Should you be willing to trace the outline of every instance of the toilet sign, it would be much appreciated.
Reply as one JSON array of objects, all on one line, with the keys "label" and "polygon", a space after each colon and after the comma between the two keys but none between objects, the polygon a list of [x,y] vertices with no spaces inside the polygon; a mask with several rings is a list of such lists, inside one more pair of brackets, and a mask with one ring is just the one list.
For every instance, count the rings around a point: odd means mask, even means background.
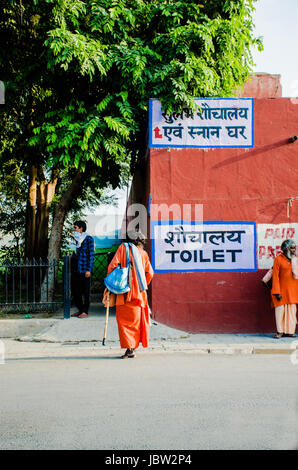
[{"label": "toilet sign", "polygon": [[156,100],[150,100],[149,107],[149,148],[156,148],[252,148],[254,145],[254,102],[252,98],[208,98],[206,99],[195,99],[197,106],[195,110],[185,108],[179,113],[172,113],[170,116],[164,113],[160,101]]},{"label": "toilet sign", "polygon": [[155,272],[205,272],[212,271],[216,272],[231,271],[245,272],[256,271],[256,227],[254,222],[231,222],[215,221],[193,222],[153,221],[151,227],[152,251],[152,264]]}]

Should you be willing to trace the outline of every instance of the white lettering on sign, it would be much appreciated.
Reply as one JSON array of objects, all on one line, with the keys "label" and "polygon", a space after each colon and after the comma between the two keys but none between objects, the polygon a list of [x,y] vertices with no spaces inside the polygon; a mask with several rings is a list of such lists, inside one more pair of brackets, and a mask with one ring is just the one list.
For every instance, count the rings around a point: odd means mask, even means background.
[{"label": "white lettering on sign", "polygon": [[254,102],[252,98],[237,98],[213,99],[196,99],[197,107],[194,112],[190,108],[185,108],[179,113],[173,113],[169,116],[163,112],[160,101],[156,100],[150,100],[149,107],[149,147],[152,148],[172,147],[181,148],[187,147],[192,148],[250,148],[254,146]]},{"label": "white lettering on sign", "polygon": [[[282,224],[257,224],[257,230],[258,248],[257,250],[258,266],[259,269],[268,269],[272,267],[274,259],[277,255],[281,253],[281,245],[284,240],[289,239],[294,239],[298,245],[298,223],[284,223]],[[297,247],[296,248],[296,254],[297,252]]]},{"label": "white lettering on sign", "polygon": [[256,227],[254,222],[215,222],[211,221],[195,222],[152,221],[151,226],[152,250],[152,260],[154,271],[159,272],[234,271],[256,271]]}]

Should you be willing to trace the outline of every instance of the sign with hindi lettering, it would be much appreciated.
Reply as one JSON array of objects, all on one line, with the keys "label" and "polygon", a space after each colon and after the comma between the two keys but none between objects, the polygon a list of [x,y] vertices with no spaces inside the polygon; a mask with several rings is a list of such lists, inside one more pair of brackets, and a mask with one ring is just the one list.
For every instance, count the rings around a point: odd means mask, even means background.
[{"label": "sign with hindi lettering", "polygon": [[168,115],[163,112],[160,101],[156,100],[150,100],[149,105],[149,148],[156,148],[250,148],[254,147],[254,103],[253,98],[209,98],[205,99],[196,99],[197,107],[194,112],[185,107],[181,113]]},{"label": "sign with hindi lettering", "polygon": [[206,272],[210,271],[217,272],[231,271],[246,272],[257,270],[256,253],[256,226],[255,222],[206,221],[202,222],[187,221],[151,221],[151,228],[152,250],[151,256],[154,271],[162,273],[171,272]]}]

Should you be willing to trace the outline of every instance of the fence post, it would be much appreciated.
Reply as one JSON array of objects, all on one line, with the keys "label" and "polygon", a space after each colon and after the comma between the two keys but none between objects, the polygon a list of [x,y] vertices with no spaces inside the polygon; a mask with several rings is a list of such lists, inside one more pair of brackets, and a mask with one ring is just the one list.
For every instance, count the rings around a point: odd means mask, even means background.
[{"label": "fence post", "polygon": [[69,319],[70,317],[71,297],[70,270],[70,256],[68,255],[64,257],[63,272],[63,280],[64,302],[64,319]]}]

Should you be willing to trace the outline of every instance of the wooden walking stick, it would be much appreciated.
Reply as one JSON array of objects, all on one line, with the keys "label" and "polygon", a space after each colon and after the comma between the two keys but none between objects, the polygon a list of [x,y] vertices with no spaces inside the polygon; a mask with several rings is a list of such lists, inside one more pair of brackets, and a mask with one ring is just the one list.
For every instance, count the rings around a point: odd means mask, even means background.
[{"label": "wooden walking stick", "polygon": [[108,320],[109,316],[109,291],[107,291],[107,299],[106,316],[105,321],[104,336],[102,341],[102,345],[105,345],[105,341],[107,333]]}]

